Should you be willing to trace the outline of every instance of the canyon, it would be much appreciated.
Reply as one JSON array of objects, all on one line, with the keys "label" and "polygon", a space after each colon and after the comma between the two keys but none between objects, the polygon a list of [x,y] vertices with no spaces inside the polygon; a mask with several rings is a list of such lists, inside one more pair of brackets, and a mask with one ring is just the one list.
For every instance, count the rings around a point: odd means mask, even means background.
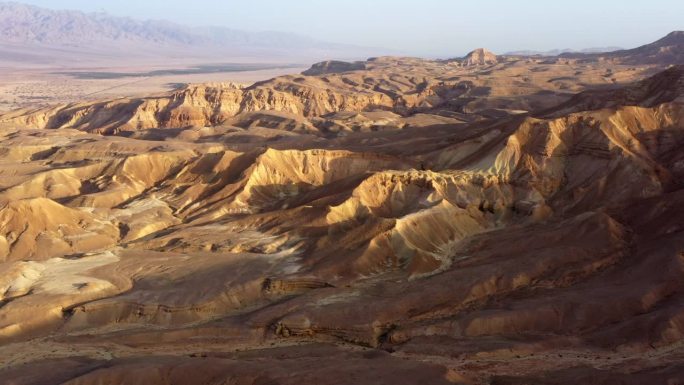
[{"label": "canyon", "polygon": [[608,53],[571,53],[553,57],[500,55],[478,48],[463,58],[437,59],[385,56],[354,62],[324,61],[301,73],[284,75],[247,85],[232,83],[191,84],[163,94],[67,103],[14,110],[0,115],[0,383],[7,384],[418,384],[674,384],[684,382],[684,177],[684,33],[677,32],[644,47]]}]

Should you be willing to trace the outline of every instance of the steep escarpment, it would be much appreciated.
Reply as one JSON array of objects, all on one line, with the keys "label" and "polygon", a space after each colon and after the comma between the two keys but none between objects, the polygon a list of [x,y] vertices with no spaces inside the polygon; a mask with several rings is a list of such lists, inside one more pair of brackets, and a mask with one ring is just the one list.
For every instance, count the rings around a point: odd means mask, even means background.
[{"label": "steep escarpment", "polygon": [[[523,113],[539,113],[565,102],[580,106],[576,101],[568,101],[575,93],[630,83],[680,61],[667,59],[657,64],[628,65],[619,61],[595,60],[583,61],[580,71],[576,59],[545,60],[541,58],[499,57],[484,49],[476,49],[460,60],[430,60],[400,57],[380,57],[353,63],[330,61],[316,64],[300,75],[282,76],[243,87],[228,83],[190,85],[165,95],[140,98],[124,98],[86,103],[76,103],[39,109],[14,111],[0,116],[0,125],[11,127],[42,128],[71,128],[99,134],[132,136],[142,131],[165,128],[178,129],[187,128],[226,127],[250,130],[261,128],[302,132],[329,137],[361,131],[397,130],[409,127],[426,127],[434,125],[497,119]],[[599,92],[595,100],[613,99]],[[652,104],[664,101],[656,98]]]},{"label": "steep escarpment", "polygon": [[174,128],[216,126],[239,114],[260,111],[278,111],[305,117],[312,117],[340,111],[362,111],[372,106],[392,108],[392,100],[381,93],[325,89],[318,81],[311,84],[299,84],[283,78],[279,84],[272,86],[255,86],[243,89],[229,84],[191,86],[168,96],[128,100],[123,99],[107,102],[63,106],[34,111],[21,111],[9,114],[2,119],[5,124],[49,129],[64,128],[73,128],[89,132],[104,134],[115,134],[125,131],[133,131],[154,128]]},{"label": "steep escarpment", "polygon": [[302,73],[303,75],[312,76],[335,73],[361,70],[365,70],[366,68],[365,64],[361,62],[357,62],[329,61],[314,64],[311,68],[307,70]]}]

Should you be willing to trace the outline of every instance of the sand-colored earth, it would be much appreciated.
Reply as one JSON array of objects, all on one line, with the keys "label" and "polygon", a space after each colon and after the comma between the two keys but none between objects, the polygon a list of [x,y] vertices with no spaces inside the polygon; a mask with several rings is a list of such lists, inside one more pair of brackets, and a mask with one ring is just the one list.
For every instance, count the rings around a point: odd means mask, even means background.
[{"label": "sand-colored earth", "polygon": [[684,151],[684,66],[650,59],[639,65],[621,59],[505,57],[478,50],[474,56],[446,61],[384,57],[356,63],[322,62],[303,75],[287,75],[249,85],[230,83],[196,84],[165,94],[33,107],[0,115],[0,384],[675,384],[684,382]]},{"label": "sand-colored earth", "polygon": [[[138,75],[156,71],[192,71],[192,68],[203,63],[187,63],[180,62],[170,67],[151,64],[143,64],[127,66],[69,69],[54,67],[50,68],[22,69],[14,67],[6,68],[0,71],[0,112],[6,112],[22,108],[33,108],[41,106],[107,99],[148,96],[152,94],[164,93],[191,83],[222,83],[229,82],[247,85],[274,77],[301,71],[305,68],[289,64],[273,64],[272,66],[281,68],[232,72],[156,75]],[[125,76],[126,72],[136,76]],[[258,64],[262,66],[269,66],[266,64]]]}]

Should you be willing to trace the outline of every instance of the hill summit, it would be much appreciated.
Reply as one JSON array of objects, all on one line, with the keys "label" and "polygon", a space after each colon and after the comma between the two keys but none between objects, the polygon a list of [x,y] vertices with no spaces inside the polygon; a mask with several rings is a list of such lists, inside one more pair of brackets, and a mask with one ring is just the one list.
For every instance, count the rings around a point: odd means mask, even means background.
[{"label": "hill summit", "polygon": [[464,57],[462,64],[466,66],[489,65],[498,63],[498,60],[496,54],[484,48],[477,48]]}]

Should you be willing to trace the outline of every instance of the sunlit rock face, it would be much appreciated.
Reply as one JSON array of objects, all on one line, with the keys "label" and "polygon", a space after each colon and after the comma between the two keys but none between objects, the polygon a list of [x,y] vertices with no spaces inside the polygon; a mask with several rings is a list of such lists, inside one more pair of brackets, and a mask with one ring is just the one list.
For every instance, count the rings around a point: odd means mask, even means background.
[{"label": "sunlit rock face", "polygon": [[0,381],[13,384],[445,384],[678,383],[684,381],[683,341],[684,205],[684,67],[622,64],[618,61],[495,57],[483,50],[470,55],[471,63],[383,57],[360,63],[323,62],[305,74],[280,77],[248,87],[225,84],[194,85],[167,95],[17,111],[0,116]]},{"label": "sunlit rock face", "polygon": [[467,66],[473,66],[492,65],[498,63],[497,55],[486,49],[482,48],[478,48],[467,55],[463,58],[462,65]]}]

